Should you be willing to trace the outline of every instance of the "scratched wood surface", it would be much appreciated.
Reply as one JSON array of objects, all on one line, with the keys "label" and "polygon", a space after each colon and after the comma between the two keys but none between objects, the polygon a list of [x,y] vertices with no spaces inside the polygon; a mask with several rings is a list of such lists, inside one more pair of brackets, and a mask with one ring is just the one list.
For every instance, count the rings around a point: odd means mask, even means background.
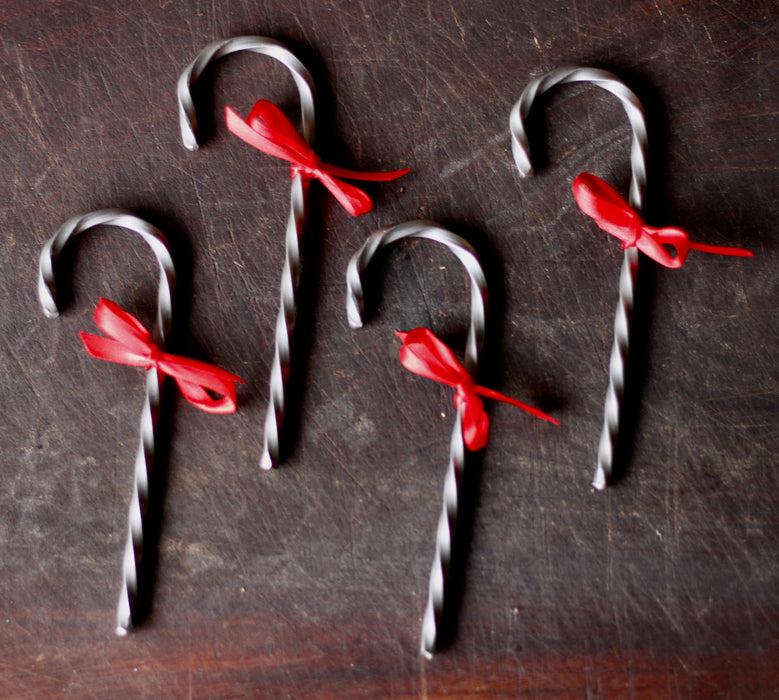
[{"label": "scratched wood surface", "polygon": [[[776,696],[779,628],[777,453],[776,92],[778,12],[770,1],[644,1],[324,2],[5,0],[0,6],[0,381],[0,696],[12,698],[426,697],[761,698]],[[161,227],[172,241],[180,278],[173,345],[180,352],[224,366],[247,379],[234,417],[202,414],[171,392],[163,420],[166,447],[154,483],[161,512],[151,612],[127,640],[112,636],[143,382],[139,371],[89,359],[79,346],[78,330],[94,331],[91,315],[98,297],[107,295],[150,324],[156,296],[155,261],[141,241],[110,227],[82,236],[60,271],[70,289],[61,318],[45,320],[35,296],[39,248],[67,217],[107,206],[128,207]],[[549,410],[563,423],[558,429],[502,405],[491,405],[491,444],[471,461],[457,568],[459,615],[447,646],[429,663],[417,651],[452,416],[451,392],[401,370],[393,330],[426,325],[462,347],[468,317],[466,276],[452,255],[429,242],[396,247],[375,270],[371,321],[359,332],[347,328],[343,279],[348,259],[372,230],[421,216],[434,219],[473,242],[485,261],[492,295],[483,383]],[[285,41],[312,71],[317,85],[317,149],[326,161],[367,170],[411,167],[414,172],[396,183],[367,185],[376,207],[354,220],[318,184],[312,186],[291,413],[296,414],[283,467],[269,474],[258,469],[289,188],[287,168],[229,136],[220,117],[227,103],[245,114],[256,98],[271,99],[295,116],[297,93],[285,69],[270,59],[244,53],[221,61],[198,94],[207,142],[192,154],[179,141],[175,97],[176,77],[206,42],[238,34],[261,34]],[[596,88],[566,86],[553,92],[531,124],[538,173],[521,182],[510,157],[508,114],[526,82],[548,70],[571,62],[607,68],[621,75],[646,103],[651,145],[648,216],[653,223],[686,227],[696,241],[752,248],[755,260],[734,260],[694,252],[678,272],[643,265],[630,404],[632,441],[618,484],[604,494],[589,487],[600,428],[621,252],[576,209],[568,188],[574,175],[589,169],[627,192],[629,127],[617,100]]]}]

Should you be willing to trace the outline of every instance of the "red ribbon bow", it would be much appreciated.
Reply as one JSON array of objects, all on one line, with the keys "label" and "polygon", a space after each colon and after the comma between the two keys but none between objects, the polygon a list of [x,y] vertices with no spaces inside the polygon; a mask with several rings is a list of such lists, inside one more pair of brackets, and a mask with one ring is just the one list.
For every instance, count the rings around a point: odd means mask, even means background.
[{"label": "red ribbon bow", "polygon": [[537,417],[559,425],[557,420],[539,410],[493,390],[477,385],[469,373],[458,361],[450,349],[434,334],[428,328],[417,328],[407,333],[397,332],[396,334],[403,342],[400,352],[400,361],[405,368],[419,375],[456,388],[457,392],[454,398],[456,408],[464,407],[462,428],[464,440],[469,450],[474,451],[482,449],[487,445],[489,433],[489,420],[480,397],[490,398],[513,405],[526,411]]},{"label": "red ribbon bow", "polygon": [[[93,318],[99,327],[109,338],[79,332],[86,350],[93,357],[131,366],[143,367],[147,369],[155,368],[163,375],[172,376],[185,398],[191,403],[206,412],[224,414],[236,412],[236,382],[244,382],[241,378],[213,365],[164,352],[154,341],[151,335],[139,320],[110,300],[100,299]],[[214,399],[207,391],[221,395],[222,399]]]},{"label": "red ribbon bow", "polygon": [[[616,190],[599,178],[589,173],[582,173],[573,181],[573,194],[580,209],[594,220],[601,229],[620,239],[623,243],[623,249],[634,246],[659,263],[669,268],[680,268],[684,263],[690,249],[723,255],[743,257],[754,257],[753,253],[742,248],[714,246],[691,242],[687,233],[680,229],[671,227],[655,228],[648,225],[629,205]],[[676,257],[671,256],[665,246],[672,246],[676,251]]]},{"label": "red ribbon bow", "polygon": [[226,107],[226,124],[231,133],[262,152],[290,162],[292,178],[299,174],[305,177],[318,179],[354,217],[372,210],[372,201],[364,191],[338,178],[343,178],[367,181],[392,181],[408,173],[410,169],[387,172],[362,173],[322,163],[313,150],[300,135],[283,113],[271,102],[259,100],[252,109],[246,122],[230,107]]}]

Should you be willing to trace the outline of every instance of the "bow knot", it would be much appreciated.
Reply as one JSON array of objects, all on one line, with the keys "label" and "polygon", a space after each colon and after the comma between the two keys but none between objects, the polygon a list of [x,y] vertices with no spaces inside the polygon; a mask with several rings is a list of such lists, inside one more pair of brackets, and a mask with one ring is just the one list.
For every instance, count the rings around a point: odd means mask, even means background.
[{"label": "bow knot", "polygon": [[317,155],[277,106],[265,100],[260,100],[254,106],[245,122],[230,106],[226,107],[226,122],[228,130],[239,138],[260,151],[287,161],[291,164],[292,178],[299,174],[307,178],[319,180],[354,217],[370,211],[373,205],[368,195],[358,187],[344,182],[341,178],[369,181],[392,181],[408,173],[409,169],[386,172],[376,172],[366,173],[345,169],[322,163]]},{"label": "bow knot", "polygon": [[640,225],[636,224],[628,228],[625,237],[622,241],[622,249],[625,250],[630,247],[635,246],[639,238],[643,235],[644,231]]},{"label": "bow knot", "polygon": [[469,377],[468,379],[457,383],[455,386],[456,390],[455,401],[459,408],[459,404],[466,400],[469,394],[472,393],[473,389],[476,385],[475,381]]},{"label": "bow knot", "polygon": [[463,381],[456,384],[455,387],[456,392],[454,398],[455,407],[459,409],[462,406],[466,405],[473,400],[475,383],[471,380],[470,382]]},{"label": "bow knot", "polygon": [[[235,384],[244,380],[229,372],[213,365],[168,353],[157,345],[148,331],[137,319],[110,300],[100,299],[94,315],[95,322],[108,337],[98,336],[81,332],[80,336],[88,353],[93,357],[131,366],[143,367],[148,370],[154,368],[164,376],[172,376],[185,398],[191,403],[202,410],[212,413],[234,413],[237,405]],[[216,400],[209,391],[222,397]]]},{"label": "bow knot", "polygon": [[481,397],[492,398],[518,407],[537,417],[559,425],[557,420],[537,409],[497,392],[478,385],[468,371],[457,360],[449,348],[427,328],[418,328],[406,333],[396,332],[403,343],[400,352],[400,361],[405,368],[417,374],[455,388],[454,403],[457,409],[463,408],[462,428],[465,444],[471,452],[482,449],[487,445],[489,434],[489,421]]},{"label": "bow knot", "polygon": [[[722,255],[742,257],[754,257],[753,253],[741,248],[706,245],[690,241],[687,233],[680,229],[671,227],[655,228],[650,226],[629,205],[616,190],[599,178],[589,173],[582,173],[574,181],[572,189],[576,201],[580,209],[594,220],[601,229],[620,239],[624,249],[634,246],[659,263],[669,268],[679,268],[684,264],[690,249]],[[668,251],[668,247],[675,249],[675,256]]]},{"label": "bow knot", "polygon": [[155,369],[159,369],[159,364],[163,358],[164,354],[162,350],[157,344],[153,344],[149,349],[149,356],[150,364],[148,368],[154,367]]},{"label": "bow knot", "polygon": [[293,163],[289,166],[292,179],[299,174],[311,178],[320,179],[323,172],[320,167],[321,163],[321,159],[316,154],[312,152],[309,158],[307,158],[305,162]]}]

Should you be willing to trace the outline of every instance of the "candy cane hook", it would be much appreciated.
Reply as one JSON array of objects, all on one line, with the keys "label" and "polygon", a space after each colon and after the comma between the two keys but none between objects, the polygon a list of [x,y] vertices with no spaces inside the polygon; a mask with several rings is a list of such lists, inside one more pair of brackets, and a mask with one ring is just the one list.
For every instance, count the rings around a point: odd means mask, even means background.
[{"label": "candy cane hook", "polygon": [[[616,76],[606,71],[587,67],[564,67],[550,72],[528,84],[511,111],[509,124],[511,133],[513,158],[521,176],[526,177],[533,173],[530,157],[530,149],[525,126],[528,115],[538,97],[556,85],[577,82],[592,83],[610,92],[620,100],[630,122],[632,133],[630,153],[631,175],[629,206],[641,213],[646,189],[647,153],[648,144],[645,115],[641,104],[635,94]],[[603,426],[599,445],[597,465],[592,486],[602,491],[612,478],[615,449],[619,432],[620,414],[624,392],[625,375],[629,349],[629,336],[639,264],[638,248],[628,247],[624,252],[619,282],[619,296],[614,325],[614,337],[609,366],[609,382],[605,400]]]},{"label": "candy cane hook", "polygon": [[[263,469],[270,469],[278,462],[280,450],[280,437],[286,406],[286,383],[290,372],[291,358],[291,342],[297,315],[297,293],[301,268],[300,250],[305,223],[305,203],[309,182],[298,173],[291,181],[291,203],[285,237],[285,258],[280,287],[280,304],[275,327],[275,348],[270,377],[270,395],[265,424],[264,443],[261,465]],[[192,96],[192,90],[202,74],[211,63],[227,55],[244,50],[269,56],[279,61],[289,69],[298,89],[300,97],[302,134],[306,142],[312,144],[314,137],[314,83],[309,71],[283,44],[275,40],[258,36],[242,36],[213,42],[206,46],[180,76],[177,89],[181,132],[185,147],[192,151],[198,149],[196,112]]]},{"label": "candy cane hook", "polygon": [[[380,230],[371,235],[350,261],[347,268],[347,316],[351,328],[359,328],[363,326],[364,300],[362,276],[378,250],[402,239],[417,238],[431,240],[446,246],[454,253],[466,269],[470,279],[470,324],[465,352],[465,367],[472,376],[477,375],[479,354],[483,344],[488,296],[487,282],[477,254],[467,241],[429,221],[413,221]],[[445,586],[451,562],[452,546],[457,520],[461,487],[465,466],[465,447],[462,430],[462,407],[457,410],[450,442],[450,452],[443,492],[443,505],[437,528],[436,549],[430,579],[427,605],[424,614],[422,629],[421,652],[430,659],[435,649],[444,605]]]},{"label": "candy cane hook", "polygon": [[[157,315],[153,331],[154,342],[163,347],[170,333],[172,318],[172,297],[175,286],[175,270],[168,243],[163,235],[156,227],[128,212],[117,209],[105,209],[74,217],[65,222],[56,234],[44,246],[40,256],[38,294],[45,315],[50,318],[59,316],[54,269],[57,261],[68,242],[75,236],[99,225],[115,225],[139,234],[150,246],[157,260],[160,270]],[[144,531],[149,495],[149,478],[154,462],[156,440],[155,435],[159,416],[162,379],[157,370],[153,368],[146,373],[146,394],[140,422],[140,442],[135,462],[133,492],[128,515],[129,526],[123,561],[123,588],[118,602],[116,634],[124,636],[133,628],[133,616],[136,610],[138,591],[138,575],[143,555]]]},{"label": "candy cane hook", "polygon": [[280,62],[288,68],[298,88],[301,106],[301,120],[303,136],[309,144],[313,141],[315,121],[314,114],[314,98],[315,92],[313,80],[308,70],[285,45],[274,39],[258,36],[241,36],[212,42],[202,49],[197,56],[182,73],[178,81],[177,92],[180,125],[182,140],[186,148],[193,151],[199,149],[197,115],[192,92],[205,70],[214,62],[228,55],[241,51],[248,51],[272,57]]}]

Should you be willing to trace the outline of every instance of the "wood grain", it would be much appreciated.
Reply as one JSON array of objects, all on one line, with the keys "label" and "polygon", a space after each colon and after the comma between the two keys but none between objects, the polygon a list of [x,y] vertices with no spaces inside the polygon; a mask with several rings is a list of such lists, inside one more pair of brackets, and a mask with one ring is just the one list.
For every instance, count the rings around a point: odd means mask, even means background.
[{"label": "wood grain", "polygon": [[[773,697],[779,682],[777,423],[776,128],[777,10],[770,2],[508,2],[270,2],[7,0],[0,8],[0,353],[0,696],[12,698],[230,698]],[[78,345],[99,296],[108,296],[150,324],[155,305],[155,265],[144,245],[108,229],[83,236],[60,272],[73,283],[62,317],[48,322],[37,307],[35,289],[39,248],[67,217],[109,205],[130,208],[159,226],[172,242],[181,279],[172,348],[233,370],[247,380],[236,416],[203,415],[171,392],[167,406],[168,453],[159,468],[159,541],[150,615],[130,639],[113,639],[112,631],[143,381],[135,370],[90,360]],[[384,260],[379,307],[361,332],[347,329],[344,306],[346,262],[374,229],[418,217],[431,218],[473,242],[486,264],[493,301],[482,382],[552,412],[563,424],[557,429],[493,404],[491,445],[472,460],[458,621],[449,646],[427,664],[416,654],[451,421],[451,393],[401,370],[393,331],[425,324],[461,346],[467,327],[467,278],[447,254],[423,243],[394,250]],[[317,150],[328,163],[371,170],[411,167],[413,173],[394,183],[367,185],[376,208],[354,220],[319,186],[312,186],[292,413],[288,459],[278,471],[262,474],[258,466],[288,199],[288,170],[229,136],[219,116],[227,103],[243,113],[262,97],[295,114],[297,92],[283,68],[257,55],[230,56],[208,75],[197,98],[206,117],[202,150],[189,154],[179,143],[175,98],[177,74],[214,38],[251,33],[280,38],[309,66],[317,84]],[[581,62],[615,71],[634,88],[648,108],[651,163],[647,212],[651,223],[685,227],[695,241],[751,248],[753,261],[692,254],[681,271],[643,267],[632,447],[620,483],[603,495],[589,488],[601,421],[620,253],[576,208],[569,190],[573,176],[587,169],[627,191],[629,126],[613,97],[580,86],[551,93],[531,127],[539,168],[533,178],[520,182],[510,157],[508,114],[526,82],[555,66]]]}]

